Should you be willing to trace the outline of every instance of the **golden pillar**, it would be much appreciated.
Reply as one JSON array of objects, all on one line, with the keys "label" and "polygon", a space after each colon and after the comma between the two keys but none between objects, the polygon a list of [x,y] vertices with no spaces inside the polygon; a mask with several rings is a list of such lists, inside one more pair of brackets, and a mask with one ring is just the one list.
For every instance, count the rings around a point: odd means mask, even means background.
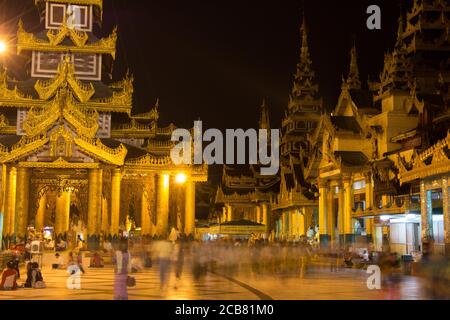
[{"label": "golden pillar", "polygon": [[227,222],[228,220],[227,211],[227,207],[225,206],[223,207],[222,208],[222,213],[221,220],[222,224],[223,222]]},{"label": "golden pillar", "polygon": [[166,237],[169,231],[168,229],[169,207],[169,199],[170,177],[167,173],[158,175],[157,190],[157,234],[161,236]]},{"label": "golden pillar", "polygon": [[422,236],[422,241],[432,241],[434,237],[433,231],[432,208],[431,190],[426,190],[425,183],[423,180],[420,183],[420,190],[421,212]]},{"label": "golden pillar", "polygon": [[305,221],[307,220],[305,219],[306,213],[306,209],[304,208],[302,208],[301,213],[300,211],[298,219],[299,225],[299,236],[303,236],[306,235],[306,225]]},{"label": "golden pillar", "polygon": [[374,230],[374,218],[366,218],[365,221],[366,236],[367,240],[368,243],[373,242]]},{"label": "golden pillar", "polygon": [[330,236],[328,232],[328,199],[329,187],[327,181],[320,181],[319,184],[319,229],[320,243],[326,246],[330,239]]},{"label": "golden pillar", "polygon": [[146,236],[150,235],[151,231],[151,225],[149,210],[148,211],[149,204],[149,200],[148,198],[149,196],[146,190],[142,192],[141,201],[141,235]]},{"label": "golden pillar", "polygon": [[444,230],[444,234],[445,254],[450,257],[450,209],[449,186],[448,177],[444,177],[442,180],[442,192],[443,210]]},{"label": "golden pillar", "polygon": [[27,235],[28,220],[29,200],[30,174],[30,170],[27,168],[19,168],[17,172],[17,184],[20,186],[17,191],[16,207],[17,219],[17,237],[21,239],[26,237]]},{"label": "golden pillar", "polygon": [[256,210],[256,221],[254,222],[259,223],[261,223],[261,217],[262,211],[261,213],[262,209],[261,206],[258,204],[257,203]]},{"label": "golden pillar", "polygon": [[39,200],[39,205],[36,216],[35,221],[35,227],[36,231],[41,232],[45,226],[44,227],[45,221],[45,217],[47,202],[47,197],[46,193],[44,193]]},{"label": "golden pillar", "polygon": [[369,210],[373,209],[373,204],[374,206],[373,199],[373,181],[370,173],[368,173],[367,175],[366,173],[365,186],[365,204],[366,202],[365,210]]},{"label": "golden pillar", "polygon": [[101,233],[105,235],[107,235],[108,234],[110,229],[109,222],[109,207],[108,202],[106,198],[102,197],[102,208],[101,227]]},{"label": "golden pillar", "polygon": [[262,206],[262,224],[264,224],[266,228],[265,229],[266,232],[269,232],[270,226],[270,219],[269,215],[268,204],[267,203],[263,203]]},{"label": "golden pillar", "polygon": [[97,212],[96,219],[97,217],[96,230],[96,234],[99,235],[101,234],[101,226],[102,226],[101,222],[102,218],[103,202],[103,171],[102,169],[98,169],[98,173],[97,194]]},{"label": "golden pillar", "polygon": [[334,240],[334,236],[335,232],[334,228],[335,224],[334,211],[334,188],[329,187],[329,191],[327,197],[327,233],[330,237],[330,240]]},{"label": "golden pillar", "polygon": [[111,221],[110,232],[112,236],[117,236],[119,233],[120,208],[121,186],[122,172],[121,174],[121,169],[117,168],[113,170],[112,176],[111,193]]},{"label": "golden pillar", "polygon": [[351,243],[355,240],[354,236],[354,232],[352,222],[352,216],[354,203],[353,199],[352,184],[351,178],[346,178],[343,183],[344,191],[344,225],[345,243]]},{"label": "golden pillar", "polygon": [[9,175],[10,171],[7,165],[3,165],[2,168],[2,210],[3,218],[2,237],[6,237],[9,236],[9,201],[9,182],[10,178]]},{"label": "golden pillar", "polygon": [[6,194],[8,178],[8,170],[7,165],[3,164],[2,166],[1,179],[0,202],[1,213],[0,211],[0,213],[4,215],[5,211],[5,205],[6,197],[5,199]]},{"label": "golden pillar", "polygon": [[89,169],[89,183],[88,206],[88,237],[91,237],[97,235],[98,211],[101,205],[98,201],[99,174],[98,169]]},{"label": "golden pillar", "polygon": [[343,241],[343,238],[345,234],[344,226],[344,222],[345,202],[345,192],[343,184],[341,180],[340,183],[338,187],[338,227],[339,235],[341,240],[339,241]]},{"label": "golden pillar", "polygon": [[7,211],[7,220],[5,224],[6,235],[12,237],[15,233],[15,225],[16,193],[17,173],[17,169],[13,166],[9,171],[8,187],[6,199],[6,206],[5,211]]},{"label": "golden pillar", "polygon": [[226,205],[227,209],[227,220],[228,222],[233,221],[235,217],[234,216],[233,207],[230,205]]},{"label": "golden pillar", "polygon": [[60,236],[64,235],[69,231],[70,211],[71,191],[65,191],[57,196],[56,203],[56,208],[55,231],[55,235]]},{"label": "golden pillar", "polygon": [[185,207],[185,234],[194,236],[195,232],[195,210],[196,212],[195,203],[195,193],[196,195],[195,186],[195,182],[191,181],[188,181],[186,186]]}]

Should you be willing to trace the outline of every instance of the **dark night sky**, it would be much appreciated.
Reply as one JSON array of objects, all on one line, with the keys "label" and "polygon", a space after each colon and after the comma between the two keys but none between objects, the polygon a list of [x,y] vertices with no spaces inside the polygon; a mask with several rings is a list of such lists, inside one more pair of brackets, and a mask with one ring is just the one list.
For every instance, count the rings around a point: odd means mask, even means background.
[{"label": "dark night sky", "polygon": [[[135,76],[135,90],[134,103],[136,111],[143,111],[153,105],[157,97],[161,98],[162,125],[171,122],[183,127],[191,127],[195,119],[202,118],[205,127],[230,128],[256,126],[260,101],[265,97],[271,108],[272,126],[278,127],[286,105],[299,55],[300,43],[299,30],[303,7],[306,15],[314,67],[317,72],[322,93],[329,109],[334,107],[340,87],[342,74],[346,74],[349,62],[349,51],[354,40],[357,45],[362,80],[370,74],[372,79],[377,79],[382,66],[384,52],[394,44],[399,13],[399,2],[406,6],[409,1],[403,0],[303,0],[227,0],[145,0],[104,0],[104,34],[109,34],[114,24],[119,26],[118,52],[114,72],[115,80],[121,79],[128,67]],[[40,28],[38,15],[33,0],[0,0],[0,32],[15,34],[19,17],[23,18],[27,30],[36,31]],[[366,7],[371,4],[378,4],[382,9],[382,31],[369,31],[366,27]],[[19,67],[10,61],[10,70]]]}]

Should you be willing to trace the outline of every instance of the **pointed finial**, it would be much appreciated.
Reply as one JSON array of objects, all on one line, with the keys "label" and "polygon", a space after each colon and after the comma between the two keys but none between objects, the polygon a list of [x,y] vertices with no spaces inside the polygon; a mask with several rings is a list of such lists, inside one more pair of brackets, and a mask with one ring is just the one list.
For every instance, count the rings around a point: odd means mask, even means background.
[{"label": "pointed finial", "polygon": [[160,98],[157,98],[155,105],[155,107],[158,111],[159,110],[160,102]]},{"label": "pointed finial", "polygon": [[361,84],[359,76],[359,70],[357,62],[357,55],[356,44],[354,43],[350,53],[351,58],[350,61],[350,68],[348,77],[347,82],[349,86],[350,89],[361,89]]},{"label": "pointed finial", "polygon": [[302,58],[307,58],[309,54],[308,38],[306,25],[306,21],[305,16],[303,11],[303,16],[301,28],[300,28],[302,40],[301,55]]},{"label": "pointed finial", "polygon": [[400,14],[398,21],[398,27],[397,36],[397,40],[401,39],[402,36],[404,32],[403,26],[404,22],[403,21],[403,17],[401,13]]}]

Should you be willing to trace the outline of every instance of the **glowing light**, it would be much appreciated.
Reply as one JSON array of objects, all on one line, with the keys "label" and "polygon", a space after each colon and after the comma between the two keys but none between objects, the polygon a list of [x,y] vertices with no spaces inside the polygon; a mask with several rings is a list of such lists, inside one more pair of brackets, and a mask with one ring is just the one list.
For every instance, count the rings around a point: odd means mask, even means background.
[{"label": "glowing light", "polygon": [[180,174],[177,174],[175,179],[178,184],[184,184],[187,180],[187,178],[186,174],[182,173],[178,173]]},{"label": "glowing light", "polygon": [[164,174],[163,177],[163,185],[165,188],[169,187],[169,178],[170,178],[168,174]]},{"label": "glowing light", "polygon": [[0,40],[0,54],[5,53],[7,49],[7,46],[5,42]]},{"label": "glowing light", "polygon": [[383,221],[386,221],[390,219],[390,216],[384,215],[379,218]]}]

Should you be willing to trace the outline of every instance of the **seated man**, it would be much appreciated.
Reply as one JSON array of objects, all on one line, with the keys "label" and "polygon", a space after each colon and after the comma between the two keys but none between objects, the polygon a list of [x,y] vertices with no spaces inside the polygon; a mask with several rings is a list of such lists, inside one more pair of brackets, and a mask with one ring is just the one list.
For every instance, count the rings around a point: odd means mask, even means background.
[{"label": "seated man", "polygon": [[7,268],[3,271],[0,284],[0,290],[16,290],[17,288],[17,279],[18,277],[17,272],[15,269],[15,265],[13,261],[11,261],[7,263]]},{"label": "seated man", "polygon": [[65,262],[62,256],[58,253],[55,254],[56,261],[57,262],[52,265],[52,269],[61,269],[65,268]]},{"label": "seated man", "polygon": [[91,259],[90,267],[93,268],[104,268],[103,259],[100,255],[100,254],[96,252]]}]

